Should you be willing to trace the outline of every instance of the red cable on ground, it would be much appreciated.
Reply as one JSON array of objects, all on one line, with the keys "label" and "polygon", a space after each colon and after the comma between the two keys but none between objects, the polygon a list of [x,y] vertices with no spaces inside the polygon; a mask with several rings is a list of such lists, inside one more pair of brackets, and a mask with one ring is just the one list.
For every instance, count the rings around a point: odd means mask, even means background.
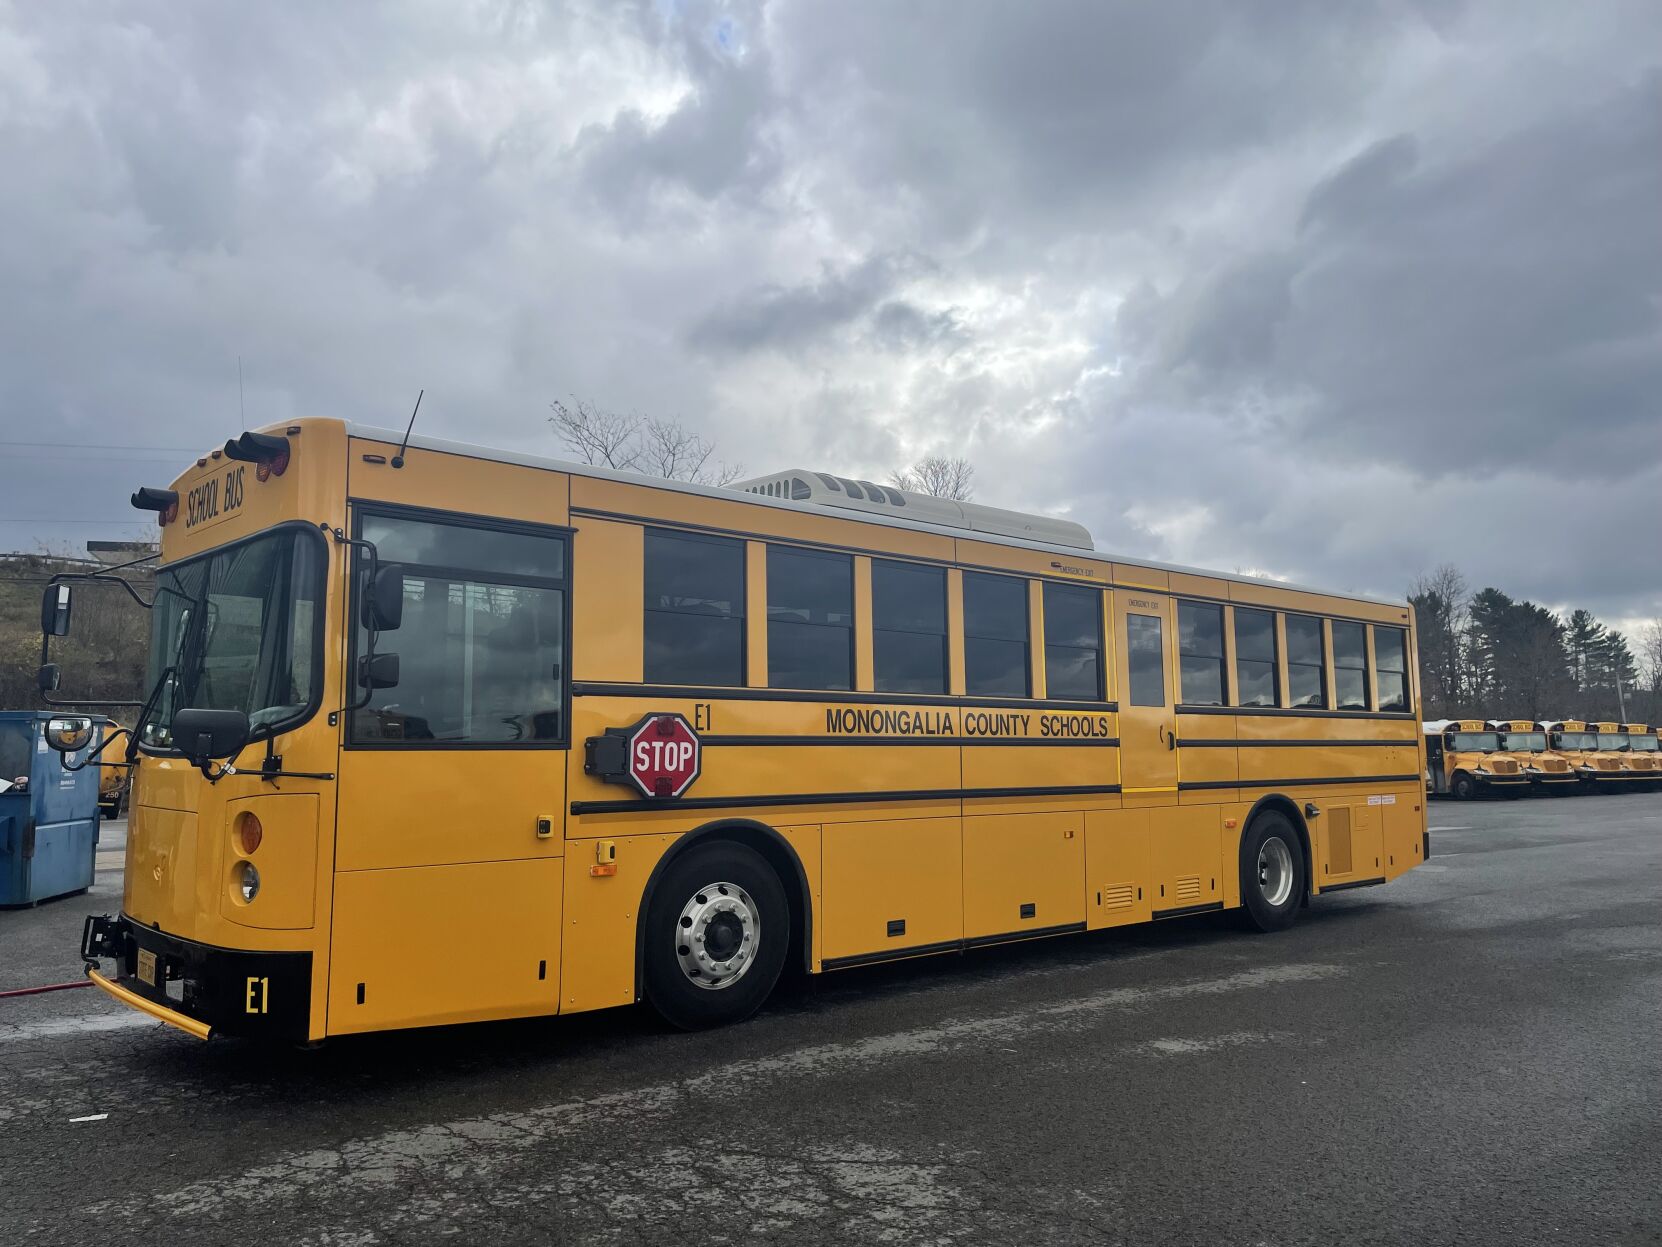
[{"label": "red cable on ground", "polygon": [[90,979],[84,980],[46,985],[28,988],[0,991],[0,999],[11,997],[25,996],[86,987],[94,986]]}]

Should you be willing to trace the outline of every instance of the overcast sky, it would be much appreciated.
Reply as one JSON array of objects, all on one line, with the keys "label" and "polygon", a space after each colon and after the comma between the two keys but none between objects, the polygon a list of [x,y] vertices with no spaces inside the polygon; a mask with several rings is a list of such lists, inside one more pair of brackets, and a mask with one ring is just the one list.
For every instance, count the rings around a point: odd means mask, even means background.
[{"label": "overcast sky", "polygon": [[317,414],[399,425],[422,386],[424,433],[559,454],[544,417],[557,396],[684,419],[756,474],[791,465],[876,477],[931,451],[972,460],[980,502],[1077,518],[1114,552],[1397,595],[1436,562],[1550,606],[1583,605],[1616,623],[1662,614],[1662,5],[1637,2],[1109,3],[467,4],[0,2],[0,549],[141,534],[125,495],[239,429],[237,357],[243,357],[247,425]]}]

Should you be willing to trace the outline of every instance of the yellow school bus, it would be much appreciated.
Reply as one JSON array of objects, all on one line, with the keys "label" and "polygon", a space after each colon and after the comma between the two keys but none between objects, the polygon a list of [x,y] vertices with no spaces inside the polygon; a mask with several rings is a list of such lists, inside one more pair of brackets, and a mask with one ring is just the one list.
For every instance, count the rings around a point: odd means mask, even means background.
[{"label": "yellow school bus", "polygon": [[1441,720],[1423,723],[1431,792],[1465,800],[1481,795],[1518,795],[1529,790],[1530,781],[1518,756],[1506,751],[1501,732],[1491,722],[1483,720]]},{"label": "yellow school bus", "polygon": [[1624,723],[1618,728],[1627,741],[1628,749],[1627,763],[1636,777],[1635,782],[1647,788],[1653,788],[1662,782],[1662,755],[1659,751],[1657,728],[1641,723]]},{"label": "yellow school bus", "polygon": [[928,499],[828,473],[791,472],[730,488],[699,487],[313,419],[245,434],[135,501],[162,519],[149,705],[140,716],[122,912],[89,920],[82,947],[98,987],[184,1030],[303,1041],[390,1028],[569,1013],[647,1001],[677,1026],[741,1019],[762,1004],[786,965],[813,972],[1226,909],[1263,931],[1288,926],[1313,896],[1390,881],[1427,858],[1413,619],[1408,605],[1113,558],[1068,522]]},{"label": "yellow school bus", "polygon": [[1586,727],[1593,736],[1593,751],[1591,755],[1599,785],[1609,791],[1632,791],[1642,789],[1651,777],[1650,760],[1647,756],[1642,762],[1636,761],[1631,750],[1631,741],[1624,724],[1611,721],[1589,722]]},{"label": "yellow school bus", "polygon": [[1568,758],[1550,746],[1544,723],[1530,720],[1490,720],[1487,726],[1500,734],[1501,748],[1518,761],[1533,793],[1569,793],[1579,786],[1579,780]]}]

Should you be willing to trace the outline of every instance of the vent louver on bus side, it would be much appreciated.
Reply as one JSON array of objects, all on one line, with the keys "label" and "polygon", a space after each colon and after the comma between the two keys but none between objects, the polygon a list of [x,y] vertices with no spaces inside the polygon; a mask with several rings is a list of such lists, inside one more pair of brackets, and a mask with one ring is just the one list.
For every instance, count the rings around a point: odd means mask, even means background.
[{"label": "vent louver on bus side", "polygon": [[883,515],[898,519],[1087,550],[1094,549],[1089,531],[1072,521],[932,497],[870,482],[818,471],[794,469],[734,483],[731,488],[757,495]]}]

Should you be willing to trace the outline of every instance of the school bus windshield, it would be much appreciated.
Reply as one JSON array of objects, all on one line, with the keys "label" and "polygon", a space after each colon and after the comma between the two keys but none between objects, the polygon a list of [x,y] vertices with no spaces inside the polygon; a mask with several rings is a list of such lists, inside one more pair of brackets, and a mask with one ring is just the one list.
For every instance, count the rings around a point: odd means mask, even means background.
[{"label": "school bus windshield", "polygon": [[1509,750],[1535,752],[1541,752],[1546,749],[1545,734],[1541,732],[1507,732],[1506,737],[1506,746]]},{"label": "school bus windshield", "polygon": [[1452,737],[1449,748],[1457,752],[1494,752],[1500,749],[1499,733],[1489,732],[1455,732]]},{"label": "school bus windshield", "polygon": [[1596,748],[1601,751],[1625,752],[1628,748],[1628,740],[1626,736],[1614,733],[1598,733],[1596,737]]},{"label": "school bus windshield", "polygon": [[317,690],[315,667],[321,618],[323,544],[315,532],[288,527],[163,568],[158,574],[148,678],[151,689],[162,684],[156,706],[142,727],[141,743],[159,749],[171,748],[170,722],[181,708],[240,710],[248,715],[251,727],[279,728],[297,725],[305,716]]},{"label": "school bus windshield", "polygon": [[1628,737],[1629,746],[1632,751],[1639,752],[1659,752],[1659,743],[1657,737],[1633,735]]}]

